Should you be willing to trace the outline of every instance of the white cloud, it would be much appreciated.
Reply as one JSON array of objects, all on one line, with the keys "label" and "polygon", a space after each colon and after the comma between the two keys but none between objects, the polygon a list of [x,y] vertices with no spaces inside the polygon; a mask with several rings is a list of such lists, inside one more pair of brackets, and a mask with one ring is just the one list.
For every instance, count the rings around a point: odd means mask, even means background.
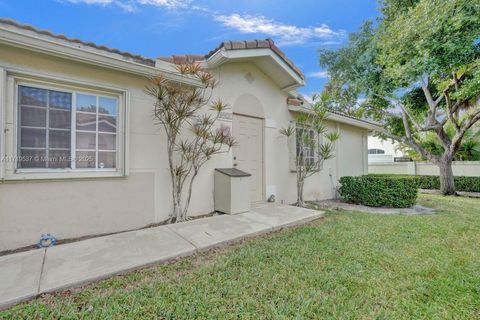
[{"label": "white cloud", "polygon": [[174,10],[187,8],[193,0],[64,0],[64,1],[76,4],[80,4],[81,3],[91,5],[100,5],[104,6],[111,5],[116,5],[125,10],[126,11],[134,11],[138,5],[145,5],[150,6],[161,7]]},{"label": "white cloud", "polygon": [[326,71],[320,71],[316,72],[313,72],[307,73],[307,77],[315,78],[320,79],[328,79],[329,77],[328,72]]},{"label": "white cloud", "polygon": [[188,6],[191,2],[191,0],[136,0],[139,4],[144,5],[150,5],[160,7],[165,7],[170,9],[187,8]]},{"label": "white cloud", "polygon": [[229,15],[218,15],[214,16],[215,20],[221,23],[225,26],[236,30],[241,33],[249,34],[258,33],[277,38],[279,39],[279,45],[285,45],[302,44],[311,40],[319,40],[332,41],[332,39],[336,39],[344,37],[345,33],[343,30],[336,31],[324,24],[316,27],[300,27],[293,25],[286,24],[274,21],[263,16],[241,15],[237,13]]},{"label": "white cloud", "polygon": [[132,12],[136,11],[136,8],[134,4],[121,2],[120,1],[116,1],[115,4],[125,11],[130,12]]},{"label": "white cloud", "polygon": [[[97,5],[104,6],[115,5],[126,11],[131,12],[135,11],[142,6],[151,6],[164,8],[170,10],[181,10],[185,12],[195,12],[209,15],[216,21],[227,27],[244,34],[262,34],[274,38],[279,46],[294,45],[315,45],[315,46],[336,44],[340,43],[344,40],[346,32],[343,30],[333,30],[328,25],[324,24],[317,26],[302,27],[291,24],[282,23],[269,19],[264,16],[242,15],[235,13],[227,15],[223,15],[212,9],[207,7],[197,5],[193,0],[59,0],[57,1],[79,4]],[[319,74],[312,77],[321,77]]]},{"label": "white cloud", "polygon": [[76,4],[78,3],[93,4],[105,5],[110,4],[114,2],[113,0],[65,0],[68,2]]}]

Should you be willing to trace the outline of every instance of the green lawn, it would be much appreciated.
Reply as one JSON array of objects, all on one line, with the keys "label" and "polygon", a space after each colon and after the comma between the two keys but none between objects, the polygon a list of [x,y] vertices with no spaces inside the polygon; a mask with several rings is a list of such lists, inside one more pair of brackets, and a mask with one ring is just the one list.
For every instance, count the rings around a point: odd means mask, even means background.
[{"label": "green lawn", "polygon": [[437,215],[417,216],[379,215],[341,211],[327,214],[326,218],[304,226],[247,241],[230,247],[183,259],[173,263],[148,269],[103,281],[78,290],[45,296],[0,313],[0,318],[121,319],[306,319],[480,319],[480,199],[452,198],[430,195],[420,195],[419,203],[440,209]]}]

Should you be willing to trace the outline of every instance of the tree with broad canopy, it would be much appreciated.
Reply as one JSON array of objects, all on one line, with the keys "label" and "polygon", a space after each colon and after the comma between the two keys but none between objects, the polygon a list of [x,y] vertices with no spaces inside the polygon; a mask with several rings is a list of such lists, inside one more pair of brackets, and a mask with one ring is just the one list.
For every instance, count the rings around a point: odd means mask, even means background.
[{"label": "tree with broad canopy", "polygon": [[[320,65],[328,70],[330,80],[324,93],[330,98],[329,105],[355,115],[367,117],[380,121],[385,129],[377,133],[382,138],[391,138],[410,148],[439,167],[442,193],[446,195],[455,194],[452,163],[465,138],[480,118],[480,0],[384,0],[380,2],[381,15],[376,23],[366,21],[357,32],[350,34],[348,44],[337,50],[320,50]],[[440,149],[434,152],[425,146],[425,140],[434,138]]]}]

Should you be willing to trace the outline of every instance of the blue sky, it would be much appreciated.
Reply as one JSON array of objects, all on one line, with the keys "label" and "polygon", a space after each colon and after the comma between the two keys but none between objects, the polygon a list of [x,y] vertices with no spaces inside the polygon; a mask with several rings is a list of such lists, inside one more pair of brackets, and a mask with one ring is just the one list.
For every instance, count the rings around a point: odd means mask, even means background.
[{"label": "blue sky", "polygon": [[318,64],[318,49],[323,47],[335,48],[345,43],[347,33],[356,30],[364,20],[376,18],[378,5],[375,0],[223,0],[215,1],[205,0],[0,0],[0,16],[66,35],[150,57],[183,53],[204,54],[217,46],[222,40],[259,39],[272,38],[281,49],[303,70],[307,77],[307,85],[299,91],[307,95],[320,91],[327,79]]}]

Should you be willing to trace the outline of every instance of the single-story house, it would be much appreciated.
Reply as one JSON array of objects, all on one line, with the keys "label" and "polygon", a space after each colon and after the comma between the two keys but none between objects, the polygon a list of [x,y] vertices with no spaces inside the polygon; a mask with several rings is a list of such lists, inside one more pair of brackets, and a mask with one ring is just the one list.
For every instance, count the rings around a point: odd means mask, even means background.
[{"label": "single-story house", "polygon": [[[130,230],[161,222],[167,219],[172,206],[168,168],[163,130],[152,121],[153,101],[144,91],[150,76],[163,74],[169,79],[190,85],[199,85],[194,79],[176,74],[174,62],[196,61],[213,72],[220,83],[213,96],[220,98],[232,107],[218,121],[229,128],[240,144],[230,152],[216,156],[203,167],[196,181],[189,212],[191,216],[213,212],[214,169],[235,166],[252,174],[250,192],[252,202],[265,201],[273,194],[278,203],[293,203],[296,199],[296,184],[287,140],[278,130],[295,120],[295,113],[307,111],[306,102],[294,91],[304,84],[304,75],[271,40],[247,41],[227,41],[206,55],[190,55],[151,59],[42,30],[2,18],[0,27],[0,252],[37,243],[41,234],[50,233],[60,240]],[[328,121],[328,128],[341,132],[341,138],[336,144],[335,158],[326,162],[321,172],[308,179],[305,188],[306,200],[333,198],[339,177],[346,175],[359,175],[367,173],[367,137],[376,124],[332,112]]]}]

